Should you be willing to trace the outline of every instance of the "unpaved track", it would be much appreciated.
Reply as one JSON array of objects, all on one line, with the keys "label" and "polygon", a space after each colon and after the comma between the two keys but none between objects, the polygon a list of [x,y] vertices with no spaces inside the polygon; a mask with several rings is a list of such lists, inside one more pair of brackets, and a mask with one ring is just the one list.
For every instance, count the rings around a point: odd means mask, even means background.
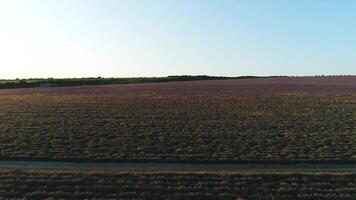
[{"label": "unpaved track", "polygon": [[103,171],[111,171],[118,172],[122,171],[129,172],[156,172],[160,171],[171,172],[195,172],[199,171],[214,172],[224,171],[233,172],[293,172],[301,173],[314,172],[347,172],[356,173],[356,164],[198,164],[164,163],[120,163],[76,162],[57,162],[35,161],[0,161],[0,169],[37,169],[41,170],[45,169],[58,170],[69,170],[90,171],[94,171],[98,170]]}]

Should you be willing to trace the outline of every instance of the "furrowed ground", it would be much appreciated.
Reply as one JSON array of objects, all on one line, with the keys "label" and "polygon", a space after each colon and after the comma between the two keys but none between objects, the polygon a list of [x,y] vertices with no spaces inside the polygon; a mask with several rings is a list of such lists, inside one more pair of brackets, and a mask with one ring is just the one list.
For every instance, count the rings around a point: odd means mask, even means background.
[{"label": "furrowed ground", "polygon": [[0,158],[13,160],[17,159],[40,160],[84,161],[136,161],[189,162],[356,162],[356,76],[343,77],[274,78],[234,80],[118,85],[59,88],[47,88],[0,90]]},{"label": "furrowed ground", "polygon": [[100,172],[86,173],[70,171],[30,171],[0,170],[0,195],[5,199],[46,199],[50,198],[61,199],[235,199],[328,199],[332,200],[341,199],[356,199],[356,175],[344,173],[336,174],[306,174],[288,173],[286,174],[226,173],[127,173],[123,172],[119,173],[108,173]]}]

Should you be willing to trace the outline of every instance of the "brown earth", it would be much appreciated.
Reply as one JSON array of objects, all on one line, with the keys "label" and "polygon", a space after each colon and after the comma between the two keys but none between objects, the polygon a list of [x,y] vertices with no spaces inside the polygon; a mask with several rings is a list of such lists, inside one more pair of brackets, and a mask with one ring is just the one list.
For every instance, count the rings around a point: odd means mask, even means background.
[{"label": "brown earth", "polygon": [[72,171],[45,171],[27,170],[23,171],[13,170],[0,170],[0,198],[9,199],[235,199],[328,199],[332,200],[341,199],[356,199],[356,175],[344,173],[306,174],[296,174],[290,173],[282,174],[230,173],[153,173],[108,173],[102,172],[84,173]]},{"label": "brown earth", "polygon": [[269,78],[214,81],[200,81],[169,83],[162,83],[51,88],[0,90],[0,158],[14,160],[43,160],[82,161],[86,160],[103,161],[151,161],[176,162],[356,162],[356,76],[337,77]]}]

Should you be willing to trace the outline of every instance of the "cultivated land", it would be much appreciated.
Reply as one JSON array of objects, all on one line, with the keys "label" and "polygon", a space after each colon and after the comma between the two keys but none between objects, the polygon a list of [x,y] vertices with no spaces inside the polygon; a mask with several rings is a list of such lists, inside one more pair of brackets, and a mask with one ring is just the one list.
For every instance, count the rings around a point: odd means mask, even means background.
[{"label": "cultivated land", "polygon": [[35,171],[27,170],[23,171],[13,170],[0,170],[0,195],[5,199],[15,198],[20,199],[46,199],[50,198],[61,199],[235,199],[328,199],[332,200],[339,199],[356,199],[356,174],[343,173],[305,174],[287,173],[278,174],[272,173],[268,174],[250,173],[207,173],[203,172],[189,173],[114,173],[98,172],[86,173],[71,171]]},{"label": "cultivated land", "polygon": [[276,162],[280,163],[295,162],[335,162],[356,163],[356,77],[352,76],[339,77],[269,78],[159,83],[56,88],[10,89],[0,90],[0,159],[5,160],[111,161],[115,162],[130,161],[189,162]]},{"label": "cultivated land", "polygon": [[[354,167],[356,163],[356,76],[341,77],[265,78],[158,83],[51,88],[13,89],[0,89],[0,167],[0,199],[226,199],[356,199],[356,176]],[[2,87],[34,87],[39,82],[34,83],[22,82],[2,85]],[[34,160],[51,161],[83,161],[83,163],[45,162],[33,162]],[[110,161],[116,163],[99,163],[102,161]],[[53,85],[39,85],[47,87],[59,86]],[[84,163],[93,160],[96,164]],[[305,163],[296,166],[290,163]],[[177,162],[189,163],[184,165]]]}]

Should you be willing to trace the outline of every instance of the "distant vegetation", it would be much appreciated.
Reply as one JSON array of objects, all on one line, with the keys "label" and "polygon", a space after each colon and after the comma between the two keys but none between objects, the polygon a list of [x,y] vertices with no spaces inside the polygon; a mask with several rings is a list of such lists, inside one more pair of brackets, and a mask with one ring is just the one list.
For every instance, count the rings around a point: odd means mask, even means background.
[{"label": "distant vegetation", "polygon": [[261,78],[256,76],[246,76],[232,77],[212,76],[208,76],[204,75],[194,76],[185,75],[181,76],[156,77],[127,78],[103,78],[99,77],[93,78],[80,78],[58,79],[49,78],[47,79],[27,79],[5,80],[0,80],[0,89],[23,88],[46,87],[54,87],[77,86],[96,85],[119,84],[142,83],[167,82],[184,81],[207,80],[217,80],[236,79],[259,78]]}]

